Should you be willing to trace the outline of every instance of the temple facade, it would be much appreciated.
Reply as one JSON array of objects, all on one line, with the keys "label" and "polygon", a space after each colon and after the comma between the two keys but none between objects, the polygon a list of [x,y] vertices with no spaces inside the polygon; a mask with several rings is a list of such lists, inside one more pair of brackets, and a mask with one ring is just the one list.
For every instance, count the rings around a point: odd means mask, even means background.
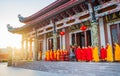
[{"label": "temple facade", "polygon": [[[26,58],[28,58],[31,52],[33,55],[33,59],[36,60],[40,60],[44,59],[44,52],[51,49],[53,50],[60,49],[64,49],[69,50],[70,46],[70,45],[85,46],[95,46],[95,45],[100,47],[102,46],[106,46],[107,43],[110,43],[112,46],[114,42],[120,44],[120,0],[56,0],[56,1],[39,11],[32,15],[28,17],[23,17],[20,15],[18,15],[20,22],[25,23],[25,25],[19,28],[12,28],[12,29],[8,27],[8,31],[12,32],[13,33],[21,34],[22,36],[22,51],[26,52],[25,53]],[[85,30],[81,30],[79,29],[83,26],[87,27],[86,28]],[[64,32],[66,34],[62,35],[60,34],[60,32]]]}]

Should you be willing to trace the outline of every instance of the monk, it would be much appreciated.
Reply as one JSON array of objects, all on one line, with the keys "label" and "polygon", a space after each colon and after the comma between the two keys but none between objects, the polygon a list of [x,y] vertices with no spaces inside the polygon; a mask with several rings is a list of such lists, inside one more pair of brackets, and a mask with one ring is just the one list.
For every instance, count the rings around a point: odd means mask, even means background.
[{"label": "monk", "polygon": [[50,59],[50,55],[49,51],[50,50],[46,51],[46,60],[49,61]]},{"label": "monk", "polygon": [[76,50],[76,57],[77,61],[81,61],[82,60],[81,53],[81,49],[79,45],[78,48]]},{"label": "monk", "polygon": [[45,53],[45,61],[47,61],[47,50]]},{"label": "monk", "polygon": [[82,61],[86,61],[86,48],[84,47],[82,47]]},{"label": "monk", "polygon": [[87,48],[86,58],[87,56],[87,61],[92,61],[93,58],[91,57],[93,57],[92,48],[93,47],[89,46]]},{"label": "monk", "polygon": [[64,61],[64,57],[65,51],[61,49],[60,52],[60,60],[63,61]]},{"label": "monk", "polygon": [[115,48],[115,61],[120,61],[120,47],[117,43],[113,44],[115,45],[114,50]]},{"label": "monk", "polygon": [[100,50],[100,58],[103,62],[104,60],[105,62],[107,55],[106,47],[105,49],[103,45]]},{"label": "monk", "polygon": [[57,56],[56,53],[58,51],[54,50],[54,60],[56,61]]},{"label": "monk", "polygon": [[113,62],[113,54],[111,45],[108,43],[107,44],[107,48],[106,46],[107,52],[107,58],[106,58],[108,62]]},{"label": "monk", "polygon": [[95,62],[99,62],[99,58],[98,51],[98,47],[96,45],[93,49],[93,61]]},{"label": "monk", "polygon": [[70,54],[68,50],[64,50],[66,51],[66,59],[64,60],[69,61],[69,54]]},{"label": "monk", "polygon": [[58,49],[56,53],[57,57],[56,55],[56,60],[59,61],[60,59],[60,50]]},{"label": "monk", "polygon": [[50,51],[50,60],[52,61],[53,60],[53,56],[52,49]]}]

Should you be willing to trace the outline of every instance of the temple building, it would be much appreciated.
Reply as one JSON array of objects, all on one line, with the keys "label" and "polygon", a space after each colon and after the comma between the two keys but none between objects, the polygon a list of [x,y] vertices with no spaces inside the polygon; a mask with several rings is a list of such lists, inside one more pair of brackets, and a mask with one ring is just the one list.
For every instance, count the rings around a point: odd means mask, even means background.
[{"label": "temple building", "polygon": [[[53,50],[60,49],[64,49],[69,50],[71,44],[72,45],[80,45],[81,47],[84,46],[95,46],[95,45],[100,47],[103,46],[101,45],[106,46],[107,43],[110,43],[112,46],[115,42],[119,44],[120,44],[120,0],[56,0],[56,1],[49,5],[44,8],[43,9],[28,17],[23,17],[20,15],[18,15],[20,22],[25,23],[25,25],[21,27],[17,28],[12,28],[9,24],[8,27],[8,31],[12,33],[22,34],[22,48],[25,53],[26,57],[28,57],[30,52],[34,53],[33,54],[33,59],[35,60],[39,60],[44,59],[44,52],[51,49]],[[65,33],[61,35],[61,32],[63,32]],[[84,28],[81,27],[85,26],[84,27]]]}]

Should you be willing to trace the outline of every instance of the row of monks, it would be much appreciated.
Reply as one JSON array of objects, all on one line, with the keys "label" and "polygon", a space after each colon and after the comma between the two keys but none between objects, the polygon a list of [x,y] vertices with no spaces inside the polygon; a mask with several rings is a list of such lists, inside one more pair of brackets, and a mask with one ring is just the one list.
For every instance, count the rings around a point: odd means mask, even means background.
[{"label": "row of monks", "polygon": [[110,44],[106,44],[108,45],[105,47],[102,46],[100,49],[100,53],[99,50],[97,46],[93,47],[87,46],[89,47],[82,47],[81,49],[79,45],[77,48],[71,48],[73,49],[68,51],[66,50],[59,50],[59,49],[55,51],[49,50],[45,52],[45,60],[48,61],[66,61],[71,60],[71,56],[70,58],[71,54],[71,50],[72,51],[74,55],[73,55],[75,58],[75,60],[80,61],[95,61],[93,62],[106,61],[111,62],[116,61],[120,61],[120,47],[119,45],[115,43],[114,51],[114,55],[113,52],[112,48]]},{"label": "row of monks", "polygon": [[69,52],[66,50],[58,50],[60,49],[54,51],[50,50],[46,51],[45,54],[45,60],[48,61],[68,61],[69,59]]}]

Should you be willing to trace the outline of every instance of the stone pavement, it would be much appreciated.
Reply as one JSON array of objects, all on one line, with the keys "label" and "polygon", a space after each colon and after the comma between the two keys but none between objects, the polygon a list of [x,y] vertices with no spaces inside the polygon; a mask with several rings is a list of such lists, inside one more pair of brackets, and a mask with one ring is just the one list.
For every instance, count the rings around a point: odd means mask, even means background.
[{"label": "stone pavement", "polygon": [[70,76],[68,75],[75,76],[120,76],[120,63],[109,63],[101,62],[97,63],[93,62],[50,62],[40,61],[37,61],[33,62],[21,62],[20,64],[20,62],[15,65],[15,67],[18,67],[28,69],[37,70],[47,72],[61,74],[66,74],[66,76]]},{"label": "stone pavement", "polygon": [[11,67],[7,67],[7,63],[0,63],[0,76],[70,76],[72,75],[64,74],[59,74],[46,72],[33,70],[20,68]]}]

